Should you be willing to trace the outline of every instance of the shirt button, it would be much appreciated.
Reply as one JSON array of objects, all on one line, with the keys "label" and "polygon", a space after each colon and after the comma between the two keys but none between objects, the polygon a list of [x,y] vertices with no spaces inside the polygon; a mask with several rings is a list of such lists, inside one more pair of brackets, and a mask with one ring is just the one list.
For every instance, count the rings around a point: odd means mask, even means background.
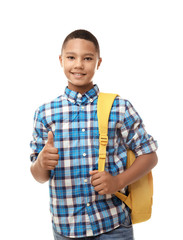
[{"label": "shirt button", "polygon": [[82,96],[79,92],[77,96],[79,98],[81,98]]},{"label": "shirt button", "polygon": [[93,231],[90,229],[89,229],[86,231],[87,235],[88,236],[93,236]]},{"label": "shirt button", "polygon": [[84,179],[84,181],[86,184],[88,180],[86,179]]},{"label": "shirt button", "polygon": [[90,203],[87,203],[88,208],[90,205]]},{"label": "shirt button", "polygon": [[93,99],[90,99],[90,102],[93,102]]},{"label": "shirt button", "polygon": [[82,106],[81,109],[84,109],[84,106]]},{"label": "shirt button", "polygon": [[86,155],[86,153],[83,153],[84,158]]},{"label": "shirt button", "polygon": [[85,132],[85,129],[82,129],[82,132]]}]

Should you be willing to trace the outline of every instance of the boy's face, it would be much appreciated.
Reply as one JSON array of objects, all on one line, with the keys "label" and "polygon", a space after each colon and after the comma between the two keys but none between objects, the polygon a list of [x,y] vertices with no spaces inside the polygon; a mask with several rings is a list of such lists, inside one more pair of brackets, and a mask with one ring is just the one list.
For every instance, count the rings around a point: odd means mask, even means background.
[{"label": "boy's face", "polygon": [[100,58],[99,57],[94,44],[90,41],[77,38],[79,39],[72,39],[67,42],[62,52],[62,55],[59,57],[61,65],[68,80],[68,85],[69,89],[82,93],[83,93],[91,89],[93,86],[92,78],[93,78],[95,72],[99,67],[101,63],[102,59]]}]

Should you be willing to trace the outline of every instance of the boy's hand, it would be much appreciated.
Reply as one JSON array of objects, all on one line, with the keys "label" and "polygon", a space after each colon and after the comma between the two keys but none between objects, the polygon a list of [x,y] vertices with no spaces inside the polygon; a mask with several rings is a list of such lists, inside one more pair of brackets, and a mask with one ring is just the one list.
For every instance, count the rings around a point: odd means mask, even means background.
[{"label": "boy's hand", "polygon": [[54,147],[53,133],[50,130],[48,133],[48,140],[44,147],[40,153],[40,155],[38,159],[39,162],[41,167],[46,170],[53,170],[56,166],[58,163],[59,156],[58,153],[58,149]]},{"label": "boy's hand", "polygon": [[120,190],[120,184],[119,186],[118,176],[113,176],[109,173],[105,171],[101,172],[97,171],[99,170],[93,170],[95,171],[90,171],[90,175],[92,175],[91,182],[91,183],[94,187],[95,191],[96,191],[100,194],[99,195],[109,194],[113,194]]}]

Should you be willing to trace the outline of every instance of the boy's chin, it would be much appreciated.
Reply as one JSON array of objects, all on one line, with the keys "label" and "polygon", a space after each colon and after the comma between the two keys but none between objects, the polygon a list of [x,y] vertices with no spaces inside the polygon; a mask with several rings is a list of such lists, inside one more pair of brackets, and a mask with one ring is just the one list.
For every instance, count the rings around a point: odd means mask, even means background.
[{"label": "boy's chin", "polygon": [[77,87],[84,87],[88,86],[93,85],[93,82],[92,81],[88,82],[81,80],[73,80],[75,81],[71,80],[68,80],[69,84],[70,84]]},{"label": "boy's chin", "polygon": [[78,81],[68,81],[68,87],[72,88],[74,90],[75,89],[79,90],[77,89],[84,89],[88,90],[88,89],[93,87],[93,82],[92,81],[87,83],[86,82]]}]

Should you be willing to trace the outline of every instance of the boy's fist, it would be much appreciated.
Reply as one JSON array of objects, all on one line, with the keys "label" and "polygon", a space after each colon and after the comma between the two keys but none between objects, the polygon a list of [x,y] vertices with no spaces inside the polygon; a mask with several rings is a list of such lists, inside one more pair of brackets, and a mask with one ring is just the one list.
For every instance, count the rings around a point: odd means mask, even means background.
[{"label": "boy's fist", "polygon": [[58,163],[59,158],[58,149],[54,147],[54,143],[53,134],[50,130],[48,133],[48,140],[44,147],[40,153],[39,162],[42,168],[46,170],[53,170],[56,166]]},{"label": "boy's fist", "polygon": [[90,171],[90,175],[92,176],[91,180],[91,184],[93,185],[95,191],[96,191],[100,194],[98,195],[113,194],[120,190],[119,183],[121,182],[118,179],[118,175],[114,176],[113,176],[108,172],[104,171],[100,172],[97,170],[92,170],[94,171]]}]

